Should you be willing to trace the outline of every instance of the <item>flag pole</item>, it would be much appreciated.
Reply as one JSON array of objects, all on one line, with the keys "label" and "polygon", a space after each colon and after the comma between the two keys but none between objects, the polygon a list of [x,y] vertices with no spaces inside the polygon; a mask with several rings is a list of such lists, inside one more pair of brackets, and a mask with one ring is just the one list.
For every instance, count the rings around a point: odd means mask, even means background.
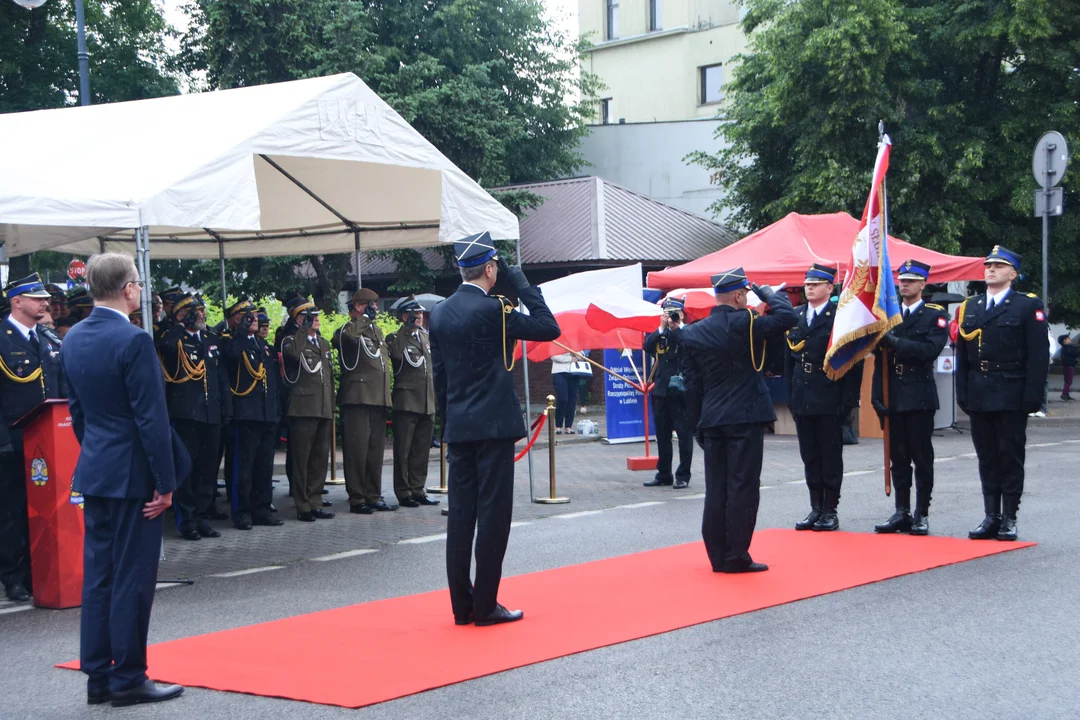
[{"label": "flag pole", "polygon": [[[883,416],[883,423],[884,481],[885,493],[888,498],[891,494],[891,454],[890,431],[890,417],[887,412]],[[887,411],[890,405],[889,396],[889,352],[887,347],[881,347],[880,360],[882,364],[881,370],[882,388],[882,401]],[[887,179],[882,177],[882,203],[883,235],[882,242],[887,244],[889,239],[888,224]],[[891,268],[879,268],[879,284],[885,280],[885,272],[889,273],[887,281],[892,282]],[[883,120],[878,124],[879,138],[879,145],[883,141],[885,133],[885,125]]]}]

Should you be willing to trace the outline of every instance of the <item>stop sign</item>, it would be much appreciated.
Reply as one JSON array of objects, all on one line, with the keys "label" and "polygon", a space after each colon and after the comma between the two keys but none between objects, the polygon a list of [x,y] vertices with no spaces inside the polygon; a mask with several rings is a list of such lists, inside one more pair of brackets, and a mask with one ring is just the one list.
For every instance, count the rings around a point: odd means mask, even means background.
[{"label": "stop sign", "polygon": [[74,259],[69,263],[68,272],[68,276],[71,280],[76,281],[86,277],[86,265],[80,260]]}]

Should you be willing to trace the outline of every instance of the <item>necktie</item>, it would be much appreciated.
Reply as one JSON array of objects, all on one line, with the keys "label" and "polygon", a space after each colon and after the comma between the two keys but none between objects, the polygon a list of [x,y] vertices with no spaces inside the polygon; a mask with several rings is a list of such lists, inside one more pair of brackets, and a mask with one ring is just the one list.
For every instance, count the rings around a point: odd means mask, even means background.
[{"label": "necktie", "polygon": [[36,333],[32,330],[29,331],[28,338],[30,343],[37,352],[40,352],[40,346],[38,338]]},{"label": "necktie", "polygon": [[995,300],[994,298],[990,298],[990,299],[987,310],[990,311],[994,310],[995,304]]},{"label": "necktie", "polygon": [[905,307],[903,311],[903,318],[904,320],[908,319],[908,318],[910,314],[910,308]]}]

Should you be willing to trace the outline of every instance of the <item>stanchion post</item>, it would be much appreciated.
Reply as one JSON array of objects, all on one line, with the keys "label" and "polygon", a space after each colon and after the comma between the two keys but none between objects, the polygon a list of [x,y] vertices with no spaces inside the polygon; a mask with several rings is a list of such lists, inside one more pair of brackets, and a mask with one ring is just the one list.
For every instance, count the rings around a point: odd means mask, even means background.
[{"label": "stanchion post", "polygon": [[336,481],[336,413],[332,413],[331,449],[330,464],[331,481]]},{"label": "stanchion post", "polygon": [[555,406],[555,396],[547,396],[548,405],[544,412],[546,416],[549,429],[549,496],[545,498],[534,498],[534,502],[545,504],[562,504],[569,503],[569,497],[558,497],[556,491],[555,449],[556,445],[555,425],[553,417]]},{"label": "stanchion post", "polygon": [[440,442],[440,482],[439,486],[430,486],[426,488],[426,492],[434,494],[448,494],[447,476],[446,443]]}]

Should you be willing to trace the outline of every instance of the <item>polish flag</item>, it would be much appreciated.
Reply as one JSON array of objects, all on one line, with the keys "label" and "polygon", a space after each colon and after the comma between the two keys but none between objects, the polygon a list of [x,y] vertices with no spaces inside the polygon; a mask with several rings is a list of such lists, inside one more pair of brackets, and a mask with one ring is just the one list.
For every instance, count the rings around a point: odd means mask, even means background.
[{"label": "polish flag", "polygon": [[[716,298],[715,291],[711,288],[681,288],[670,291],[659,301],[661,305],[668,298],[679,300],[684,303],[684,313],[690,322],[698,321],[709,315],[711,311],[716,305]],[[747,307],[757,308],[764,302],[752,291],[747,291]],[[784,288],[787,283],[783,283],[775,289],[778,291]]]},{"label": "polish flag", "polygon": [[[661,313],[660,307],[642,299],[642,271],[640,263],[629,266],[577,273],[539,285],[545,301],[552,312],[562,331],[559,342],[575,350],[596,349],[641,349],[645,333],[658,329]],[[550,342],[539,343],[529,342],[528,357],[530,361],[541,361],[568,351]],[[515,353],[520,357],[520,345]]]}]

